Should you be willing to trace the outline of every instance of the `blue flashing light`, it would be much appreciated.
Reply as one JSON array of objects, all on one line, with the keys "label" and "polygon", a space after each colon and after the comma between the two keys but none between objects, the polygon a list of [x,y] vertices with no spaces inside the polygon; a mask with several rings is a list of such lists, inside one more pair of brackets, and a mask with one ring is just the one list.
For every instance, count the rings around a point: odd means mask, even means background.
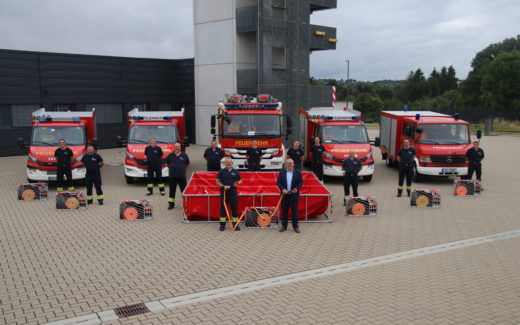
[{"label": "blue flashing light", "polygon": [[43,116],[39,118],[40,123],[41,122],[45,122],[47,118]]},{"label": "blue flashing light", "polygon": [[72,121],[77,122],[81,121],[79,120],[81,119],[77,117],[73,117],[72,120]]},{"label": "blue flashing light", "polygon": [[459,113],[455,113],[454,115],[453,113],[453,117],[455,120],[459,120],[460,118],[460,114]]},{"label": "blue flashing light", "polygon": [[405,105],[403,110],[406,112],[408,111],[408,107],[409,106]]},{"label": "blue flashing light", "polygon": [[420,115],[418,112],[415,116],[416,121],[417,120],[420,120]]},{"label": "blue flashing light", "polygon": [[171,120],[174,119],[170,116],[166,116],[165,115],[164,120]]}]

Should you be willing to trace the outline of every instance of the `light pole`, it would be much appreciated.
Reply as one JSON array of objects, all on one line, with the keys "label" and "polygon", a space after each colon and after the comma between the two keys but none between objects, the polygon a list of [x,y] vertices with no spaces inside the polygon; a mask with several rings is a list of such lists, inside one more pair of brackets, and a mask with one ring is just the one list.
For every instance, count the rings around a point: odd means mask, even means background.
[{"label": "light pole", "polygon": [[350,95],[349,94],[350,82],[349,74],[349,70],[350,62],[349,60],[345,60],[347,63],[347,79],[346,96]]}]

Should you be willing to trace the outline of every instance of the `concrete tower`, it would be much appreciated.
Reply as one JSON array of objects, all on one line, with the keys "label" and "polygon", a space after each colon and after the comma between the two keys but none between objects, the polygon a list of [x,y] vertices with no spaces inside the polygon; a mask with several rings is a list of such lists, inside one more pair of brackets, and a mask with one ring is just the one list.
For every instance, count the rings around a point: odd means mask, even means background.
[{"label": "concrete tower", "polygon": [[311,51],[336,49],[336,29],[330,27],[310,25],[310,16],[313,11],[334,8],[338,5],[336,0],[194,0],[195,72],[195,88],[197,144],[207,144],[211,137],[209,130],[210,116],[216,113],[216,103],[227,93],[235,93],[255,95],[262,93],[269,93],[284,103],[284,112],[291,116],[293,121],[293,136],[297,135],[297,111],[299,107],[331,106],[331,87],[309,86],[309,56]]}]

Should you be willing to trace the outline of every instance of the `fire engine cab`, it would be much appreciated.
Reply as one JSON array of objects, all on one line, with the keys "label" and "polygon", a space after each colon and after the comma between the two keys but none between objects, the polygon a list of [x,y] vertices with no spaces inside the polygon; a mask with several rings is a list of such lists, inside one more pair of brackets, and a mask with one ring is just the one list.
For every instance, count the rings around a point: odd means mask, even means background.
[{"label": "fire engine cab", "polygon": [[458,113],[453,116],[430,111],[381,111],[380,116],[380,139],[376,138],[376,143],[380,144],[382,158],[388,166],[395,166],[397,154],[404,140],[407,139],[414,148],[417,154],[414,166],[414,180],[420,180],[421,175],[443,176],[458,175],[462,176],[467,175],[468,165],[465,153],[471,146],[469,123],[460,119]]},{"label": "fire engine cab", "polygon": [[324,108],[311,108],[308,112],[300,108],[300,138],[303,139],[306,156],[305,162],[307,166],[312,162],[311,148],[314,143],[314,138],[319,137],[322,145],[326,148],[323,154],[324,175],[331,176],[344,176],[342,168],[343,161],[348,158],[349,152],[353,151],[362,163],[362,168],[358,175],[363,177],[363,181],[371,181],[374,171],[374,161],[373,154],[365,125],[361,120],[361,113],[355,110]]},{"label": "fire engine cab", "polygon": [[128,112],[128,137],[125,142],[119,135],[116,140],[118,147],[126,146],[126,155],[124,163],[124,174],[128,184],[133,183],[135,179],[142,179],[147,177],[147,161],[144,152],[149,143],[150,138],[155,138],[158,146],[162,149],[163,153],[162,172],[163,177],[168,177],[169,170],[165,162],[166,157],[174,151],[174,143],[179,142],[182,147],[182,152],[189,145],[188,138],[184,136],[184,108],[180,111],[140,111],[136,108]]},{"label": "fire engine cab", "polygon": [[[262,149],[262,158],[260,165],[262,170],[281,170],[284,162],[284,150],[282,128],[284,117],[287,124],[287,130],[286,135],[290,134],[290,118],[282,114],[282,103],[268,94],[263,94],[253,97],[243,95],[233,94],[227,95],[218,104],[218,113],[211,116],[211,133],[223,151],[226,157],[230,157],[234,163],[234,167],[238,169],[247,169],[246,152],[251,145],[251,140],[256,139],[258,147]],[[224,158],[221,162],[224,168]]]},{"label": "fire engine cab", "polygon": [[55,150],[59,147],[59,140],[63,139],[67,142],[67,146],[73,151],[74,159],[71,166],[73,180],[80,180],[85,178],[86,170],[80,162],[86,151],[87,144],[93,144],[97,147],[95,113],[95,108],[88,112],[64,112],[46,111],[44,107],[32,113],[32,136],[29,144],[26,144],[23,138],[18,138],[18,147],[23,148],[28,147],[27,178],[29,182],[40,181],[56,181],[57,169],[57,164],[54,155]]}]

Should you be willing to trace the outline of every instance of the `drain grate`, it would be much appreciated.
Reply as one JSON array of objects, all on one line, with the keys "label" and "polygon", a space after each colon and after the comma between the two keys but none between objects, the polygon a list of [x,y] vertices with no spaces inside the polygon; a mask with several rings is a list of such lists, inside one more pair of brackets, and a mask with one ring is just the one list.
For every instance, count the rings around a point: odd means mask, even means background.
[{"label": "drain grate", "polygon": [[122,307],[115,308],[114,311],[119,318],[123,318],[132,316],[146,313],[150,312],[150,311],[144,303],[139,303],[141,304],[130,305]]}]

